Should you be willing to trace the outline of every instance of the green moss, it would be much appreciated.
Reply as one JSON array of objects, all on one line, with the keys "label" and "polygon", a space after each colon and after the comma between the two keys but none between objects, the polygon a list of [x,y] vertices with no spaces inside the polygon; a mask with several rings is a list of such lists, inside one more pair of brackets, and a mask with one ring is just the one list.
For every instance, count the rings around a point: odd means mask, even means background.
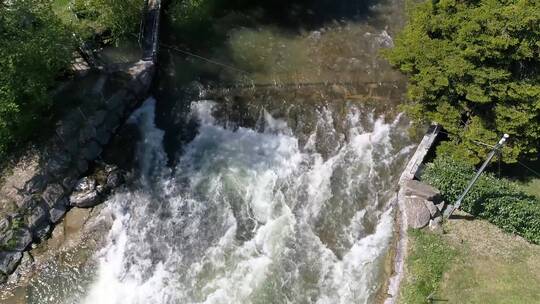
[{"label": "green moss", "polygon": [[433,234],[425,231],[417,230],[409,230],[409,236],[411,241],[410,246],[411,249],[407,259],[407,279],[402,288],[402,299],[401,303],[409,304],[422,303],[429,303],[428,296],[438,293],[440,284],[443,278],[443,274],[449,269],[452,262],[457,255],[456,251],[443,240],[441,235]]}]

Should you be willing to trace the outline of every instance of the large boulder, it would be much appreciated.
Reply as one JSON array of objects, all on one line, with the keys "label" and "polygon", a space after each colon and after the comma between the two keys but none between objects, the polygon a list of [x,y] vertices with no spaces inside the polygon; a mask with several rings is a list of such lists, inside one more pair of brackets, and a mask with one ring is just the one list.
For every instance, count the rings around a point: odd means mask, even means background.
[{"label": "large boulder", "polygon": [[405,211],[409,228],[420,229],[426,227],[429,223],[431,219],[431,214],[430,210],[426,206],[426,199],[419,197],[404,197],[404,203]]},{"label": "large boulder", "polygon": [[442,201],[441,195],[439,190],[431,186],[416,180],[409,180],[404,183],[402,187],[404,195],[410,197],[414,196],[422,198],[426,200],[431,201],[436,204]]},{"label": "large boulder", "polygon": [[77,184],[74,191],[70,197],[70,204],[73,206],[83,208],[88,208],[96,206],[100,201],[100,196],[97,187],[97,183],[95,179],[87,177],[80,179]]}]

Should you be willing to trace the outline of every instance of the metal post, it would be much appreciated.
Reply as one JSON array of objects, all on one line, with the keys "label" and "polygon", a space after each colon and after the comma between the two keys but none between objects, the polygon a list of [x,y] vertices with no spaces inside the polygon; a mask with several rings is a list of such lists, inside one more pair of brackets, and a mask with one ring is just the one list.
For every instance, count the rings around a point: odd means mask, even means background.
[{"label": "metal post", "polygon": [[460,208],[462,202],[465,197],[472,188],[475,183],[489,164],[499,149],[503,147],[509,137],[509,134],[504,134],[500,141],[495,145],[485,161],[476,174],[470,181],[468,185],[464,191],[460,196],[454,205],[454,207],[450,209],[445,218],[449,218],[455,210]]}]

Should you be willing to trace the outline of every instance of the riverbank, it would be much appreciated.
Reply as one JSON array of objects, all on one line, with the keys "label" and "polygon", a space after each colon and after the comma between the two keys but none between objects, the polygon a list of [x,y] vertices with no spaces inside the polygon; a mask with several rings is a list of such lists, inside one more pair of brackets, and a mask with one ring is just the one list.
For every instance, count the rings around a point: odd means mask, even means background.
[{"label": "riverbank", "polygon": [[456,217],[446,222],[444,226],[444,234],[434,234],[423,231],[419,233],[428,235],[430,249],[441,247],[445,249],[445,254],[436,256],[445,260],[437,261],[442,265],[440,275],[432,272],[433,268],[432,259],[433,250],[418,252],[413,239],[407,262],[407,270],[401,292],[401,303],[426,303],[426,298],[418,295],[426,295],[419,289],[427,287],[415,285],[419,278],[431,273],[427,281],[436,282],[439,287],[428,292],[432,295],[433,302],[442,301],[449,303],[540,303],[540,246],[531,244],[522,238],[505,232],[484,220],[474,219],[466,213],[459,212]]}]

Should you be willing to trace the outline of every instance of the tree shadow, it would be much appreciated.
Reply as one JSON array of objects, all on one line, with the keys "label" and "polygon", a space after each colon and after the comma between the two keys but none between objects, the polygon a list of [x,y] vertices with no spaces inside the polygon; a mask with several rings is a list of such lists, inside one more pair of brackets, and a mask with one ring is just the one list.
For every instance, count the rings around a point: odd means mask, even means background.
[{"label": "tree shadow", "polygon": [[477,219],[473,216],[468,214],[452,214],[449,218],[449,219],[454,220],[464,220],[471,221],[475,219]]}]

